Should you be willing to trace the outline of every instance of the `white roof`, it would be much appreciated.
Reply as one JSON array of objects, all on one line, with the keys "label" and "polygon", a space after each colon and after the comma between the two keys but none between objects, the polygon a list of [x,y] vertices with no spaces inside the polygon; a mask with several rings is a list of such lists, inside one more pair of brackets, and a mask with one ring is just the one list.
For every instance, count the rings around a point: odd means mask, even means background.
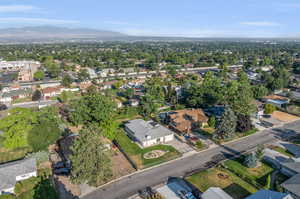
[{"label": "white roof", "polygon": [[218,187],[212,187],[210,188],[203,193],[201,197],[203,198],[201,199],[233,199],[233,198],[220,188]]}]

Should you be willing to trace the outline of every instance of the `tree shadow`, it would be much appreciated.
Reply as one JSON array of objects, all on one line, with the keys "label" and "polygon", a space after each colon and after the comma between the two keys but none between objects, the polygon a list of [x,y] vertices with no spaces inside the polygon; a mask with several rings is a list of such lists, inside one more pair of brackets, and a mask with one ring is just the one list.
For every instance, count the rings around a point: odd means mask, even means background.
[{"label": "tree shadow", "polygon": [[[67,188],[65,184],[60,181],[56,178],[54,178],[54,181],[57,192],[58,198],[67,199],[79,199],[79,196],[75,195],[68,189]],[[38,198],[33,198],[36,199],[40,199]],[[49,197],[49,199],[53,199],[51,198]],[[43,189],[40,190],[43,191]],[[47,198],[46,196],[45,198]]]},{"label": "tree shadow", "polygon": [[239,185],[235,183],[232,184],[223,189],[224,191],[230,195],[235,199],[244,198],[251,194],[251,193],[244,188]]}]

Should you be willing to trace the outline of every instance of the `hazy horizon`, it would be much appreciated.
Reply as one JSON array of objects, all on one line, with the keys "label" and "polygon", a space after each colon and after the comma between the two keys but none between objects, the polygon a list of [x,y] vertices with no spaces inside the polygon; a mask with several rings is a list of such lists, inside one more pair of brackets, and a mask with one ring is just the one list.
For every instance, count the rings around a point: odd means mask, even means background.
[{"label": "hazy horizon", "polygon": [[17,0],[2,0],[0,4],[0,28],[9,28],[35,26],[58,26],[72,28],[87,28],[113,31],[135,36],[181,37],[204,38],[283,38],[287,37],[291,38],[300,37],[300,28],[298,25],[300,2],[295,0],[267,0],[263,1],[255,0],[249,0],[241,1],[235,0],[223,1],[219,0],[205,1],[190,0],[184,3],[178,0],[170,0],[160,1],[156,0],[143,2],[137,0],[123,1],[119,0],[103,1],[92,0],[82,1],[74,1],[68,0],[60,1],[56,0],[48,1],[24,0],[21,2]]}]

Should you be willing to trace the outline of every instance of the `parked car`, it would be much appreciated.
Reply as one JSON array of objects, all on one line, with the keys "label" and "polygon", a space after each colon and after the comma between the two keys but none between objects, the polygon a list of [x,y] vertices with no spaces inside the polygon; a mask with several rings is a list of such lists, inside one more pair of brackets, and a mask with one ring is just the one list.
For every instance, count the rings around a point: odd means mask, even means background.
[{"label": "parked car", "polygon": [[66,168],[59,168],[54,170],[54,174],[59,175],[69,175],[70,174],[70,170]]},{"label": "parked car", "polygon": [[65,168],[65,163],[63,161],[59,161],[61,162],[57,162],[56,165],[55,163],[53,167],[54,169]]}]

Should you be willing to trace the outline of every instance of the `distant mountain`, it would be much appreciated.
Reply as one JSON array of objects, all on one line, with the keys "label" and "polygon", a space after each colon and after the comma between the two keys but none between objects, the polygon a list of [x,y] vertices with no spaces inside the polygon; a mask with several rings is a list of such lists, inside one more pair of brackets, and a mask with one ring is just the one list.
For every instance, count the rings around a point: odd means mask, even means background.
[{"label": "distant mountain", "polygon": [[69,28],[49,26],[40,26],[36,27],[11,28],[0,29],[0,43],[12,43],[17,42],[15,43],[34,42],[48,42],[69,41],[82,41],[113,40],[122,39],[127,37],[127,35],[118,32],[103,30],[99,30],[84,28]]}]

